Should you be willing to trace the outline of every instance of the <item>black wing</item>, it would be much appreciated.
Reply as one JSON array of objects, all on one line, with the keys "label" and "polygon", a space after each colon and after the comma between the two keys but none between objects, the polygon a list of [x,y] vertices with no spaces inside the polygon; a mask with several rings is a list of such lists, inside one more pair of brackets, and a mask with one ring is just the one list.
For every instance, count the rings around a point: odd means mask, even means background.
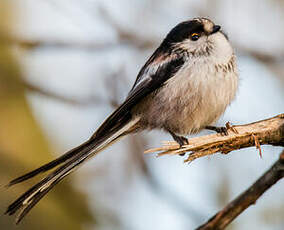
[{"label": "black wing", "polygon": [[120,123],[131,118],[131,109],[149,94],[161,87],[167,80],[174,76],[174,75],[183,65],[185,61],[183,56],[174,55],[166,55],[158,48],[145,64],[140,71],[132,88],[123,104],[111,115],[110,115],[95,133],[92,138],[104,136],[107,133],[115,129]]}]

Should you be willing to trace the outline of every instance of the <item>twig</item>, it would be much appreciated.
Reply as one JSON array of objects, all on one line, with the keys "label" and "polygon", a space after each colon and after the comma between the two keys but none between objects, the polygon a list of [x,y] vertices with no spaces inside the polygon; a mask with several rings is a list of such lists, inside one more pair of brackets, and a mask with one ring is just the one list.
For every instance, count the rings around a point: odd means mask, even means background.
[{"label": "twig", "polygon": [[104,100],[101,98],[93,96],[91,97],[79,99],[74,99],[70,97],[68,97],[64,95],[58,94],[57,92],[51,91],[42,87],[35,85],[32,84],[26,81],[22,81],[22,83],[26,90],[30,91],[31,92],[39,94],[62,102],[68,104],[82,106],[94,105],[95,104],[104,103]]},{"label": "twig", "polygon": [[259,154],[262,159],[262,152],[260,144],[258,139],[253,133],[252,135],[254,139],[256,148],[259,150]]},{"label": "twig", "polygon": [[248,189],[227,205],[226,205],[224,209],[220,211],[211,218],[208,222],[197,228],[197,230],[220,230],[224,229],[230,223],[241,213],[251,205],[255,204],[258,198],[273,185],[278,181],[284,177],[284,150],[278,159],[270,169],[266,172],[250,187]]},{"label": "twig", "polygon": [[106,22],[114,28],[117,33],[118,37],[120,41],[127,41],[127,43],[131,44],[139,49],[142,49],[153,48],[156,44],[154,40],[154,39],[141,38],[141,36],[138,36],[137,33],[127,29],[123,28],[124,27],[120,25],[105,8],[101,7],[99,8],[100,12],[101,18],[103,18],[105,22]]},{"label": "twig", "polygon": [[158,156],[160,156],[168,154],[173,155],[191,152],[185,162],[190,162],[198,158],[213,154],[219,152],[226,154],[234,150],[248,147],[255,146],[260,150],[260,145],[268,144],[269,145],[284,146],[284,114],[280,114],[280,115],[264,120],[244,125],[233,126],[234,131],[230,129],[227,136],[223,136],[219,134],[215,134],[198,137],[189,139],[189,145],[182,146],[180,149],[179,146],[175,141],[166,141],[162,147],[155,148],[145,151],[145,153],[149,153],[158,152]]},{"label": "twig", "polygon": [[91,42],[76,42],[66,40],[66,41],[55,40],[41,39],[33,39],[15,38],[11,38],[6,42],[10,45],[14,44],[18,45],[23,48],[28,50],[33,49],[39,48],[60,49],[79,49],[89,51],[109,50],[114,48],[121,44],[122,43],[108,42],[101,43]]}]

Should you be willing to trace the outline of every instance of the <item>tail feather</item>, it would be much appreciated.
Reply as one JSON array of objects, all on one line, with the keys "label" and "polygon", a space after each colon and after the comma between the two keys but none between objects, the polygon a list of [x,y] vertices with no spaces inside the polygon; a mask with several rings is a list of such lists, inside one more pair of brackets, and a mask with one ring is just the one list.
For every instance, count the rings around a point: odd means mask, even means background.
[{"label": "tail feather", "polygon": [[92,149],[93,143],[88,146],[84,146],[87,147],[82,151],[77,153],[75,157],[64,164],[52,172],[46,177],[38,183],[36,184],[23,194],[14,202],[8,207],[5,214],[12,215],[20,209],[20,212],[16,220],[17,225],[23,218],[40,199],[46,194],[60,181],[71,172],[75,169],[75,167],[82,163],[86,158]]},{"label": "tail feather", "polygon": [[9,182],[10,183],[6,186],[9,187],[27,180],[41,173],[48,171],[53,168],[65,162],[70,159],[85,147],[91,140],[87,140],[89,141],[85,142],[77,147],[72,149],[61,156],[52,161],[47,163],[38,168],[23,175]]},{"label": "tail feather", "polygon": [[16,224],[20,223],[21,221],[29,212],[41,199],[46,194],[58,183],[61,181],[59,180],[57,180],[51,184],[47,189],[43,191],[38,194],[35,197],[26,207],[24,206],[21,208],[19,213],[16,219]]},{"label": "tail feather", "polygon": [[69,167],[65,166],[69,163],[65,163],[67,164],[62,166],[57,170],[56,170],[47,177],[37,184],[30,189],[9,206],[5,214],[12,215],[17,211],[20,210],[19,214],[17,216],[16,220],[16,224],[20,223],[20,222],[29,212],[50,190],[66,176],[70,173],[72,169],[71,169],[67,172],[63,169],[67,169]]},{"label": "tail feather", "polygon": [[[64,164],[60,166],[48,175],[38,183],[36,184],[23,194],[7,208],[5,214],[12,215],[19,210],[20,210],[16,220],[17,225],[21,221],[36,204],[45,195],[59,182],[70,173],[79,167],[84,162],[101,151],[105,148],[113,143],[121,137],[131,129],[140,119],[135,119],[128,122],[121,127],[115,132],[108,135],[100,138],[96,137],[92,138],[78,147],[70,151],[65,154],[67,157],[68,153],[70,158],[66,157],[67,160],[57,163],[61,161],[57,159],[56,166],[64,162]],[[32,172],[37,172],[35,170],[25,175],[32,175]],[[33,176],[26,176],[27,179]],[[51,165],[45,168],[51,167]],[[42,172],[39,169],[38,172]]]},{"label": "tail feather", "polygon": [[[60,174],[66,167],[71,160],[52,172],[38,183],[33,186],[23,194],[14,202],[9,206],[5,214],[12,215],[20,208],[28,203],[29,199],[30,198],[31,198],[36,194],[39,189],[45,185],[47,185],[49,181],[55,178],[55,176],[59,176]],[[77,152],[77,153],[79,156],[88,151],[90,147],[86,146],[85,147],[85,151],[81,152]],[[73,161],[75,159],[74,157]]]}]

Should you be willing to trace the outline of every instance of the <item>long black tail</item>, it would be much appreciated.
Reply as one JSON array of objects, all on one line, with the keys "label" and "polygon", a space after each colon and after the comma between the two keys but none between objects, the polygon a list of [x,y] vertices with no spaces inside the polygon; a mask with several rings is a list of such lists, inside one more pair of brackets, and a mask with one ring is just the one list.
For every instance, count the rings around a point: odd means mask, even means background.
[{"label": "long black tail", "polygon": [[45,164],[38,168],[10,181],[7,187],[20,183],[29,179],[39,174],[47,171],[61,164],[74,156],[79,152],[83,150],[91,141],[92,140],[88,140],[88,141],[72,149],[61,156]]},{"label": "long black tail", "polygon": [[[16,219],[17,225],[42,197],[46,194],[59,182],[70,173],[79,167],[84,162],[92,157],[124,135],[128,133],[135,125],[139,121],[139,117],[135,119],[126,119],[125,121],[121,122],[113,129],[103,135],[94,135],[91,139],[77,147],[69,151],[60,157],[28,173],[11,181],[8,185],[9,186],[19,183],[35,176],[41,173],[49,170],[57,166],[59,167],[53,171],[38,183],[36,184],[23,194],[7,208],[5,214],[12,215],[19,210],[20,211]],[[58,165],[63,164],[60,166]]]}]

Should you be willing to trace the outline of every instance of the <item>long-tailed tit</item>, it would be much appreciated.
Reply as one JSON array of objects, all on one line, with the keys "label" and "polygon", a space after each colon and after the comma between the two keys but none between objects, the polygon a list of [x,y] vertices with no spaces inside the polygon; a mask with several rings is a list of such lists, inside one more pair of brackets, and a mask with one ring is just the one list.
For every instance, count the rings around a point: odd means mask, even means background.
[{"label": "long-tailed tit", "polygon": [[236,65],[236,59],[232,48],[226,36],[220,29],[220,26],[214,24],[211,20],[204,18],[195,18],[195,19],[183,22],[174,27],[139,72],[136,80],[126,99],[104,122],[91,137],[89,140],[54,160],[26,174],[11,181],[9,186],[22,182],[50,169],[57,168],[27,191],[8,207],[6,214],[11,215],[20,210],[17,220],[18,223],[41,198],[45,195],[59,182],[70,173],[75,170],[85,162],[118,139],[128,134],[144,130],[159,129],[169,132],[180,145],[187,144],[187,139],[183,135],[195,133],[205,128],[212,129],[218,131],[218,127],[211,126],[224,112],[226,108],[234,98],[238,87],[238,75]]}]

